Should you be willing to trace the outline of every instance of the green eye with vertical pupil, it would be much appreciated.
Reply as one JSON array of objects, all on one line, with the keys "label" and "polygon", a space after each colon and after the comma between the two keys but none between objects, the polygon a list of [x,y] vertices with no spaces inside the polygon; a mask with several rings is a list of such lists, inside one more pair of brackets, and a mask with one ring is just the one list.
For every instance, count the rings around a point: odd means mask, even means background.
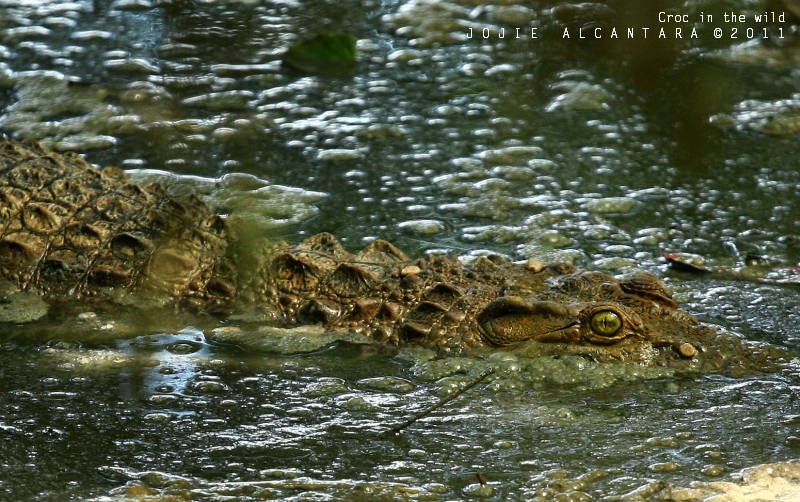
[{"label": "green eye with vertical pupil", "polygon": [[610,310],[603,310],[593,314],[590,320],[590,324],[593,331],[598,334],[604,336],[613,336],[622,328],[622,319],[618,314]]}]

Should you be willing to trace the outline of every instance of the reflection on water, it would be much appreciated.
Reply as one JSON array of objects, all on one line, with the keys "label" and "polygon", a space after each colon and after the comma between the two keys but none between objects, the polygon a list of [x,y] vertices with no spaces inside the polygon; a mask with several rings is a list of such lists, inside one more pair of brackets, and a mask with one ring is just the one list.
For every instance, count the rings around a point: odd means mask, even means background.
[{"label": "reflection on water", "polygon": [[[186,330],[175,335],[154,335],[98,347],[62,342],[39,347],[5,344],[3,368],[10,368],[24,357],[24,371],[4,372],[4,462],[9,472],[2,485],[15,500],[40,495],[58,500],[57,492],[102,493],[105,486],[127,482],[151,471],[165,473],[160,481],[153,473],[144,482],[154,493],[165,488],[226,490],[245,499],[258,497],[235,483],[269,481],[263,488],[285,497],[297,490],[328,493],[348,498],[371,482],[396,495],[406,489],[456,496],[475,483],[475,472],[480,470],[499,494],[568,491],[558,483],[595,496],[607,492],[623,493],[640,487],[650,478],[666,479],[680,485],[695,479],[714,479],[757,462],[789,458],[797,447],[794,432],[797,413],[792,376],[741,380],[712,379],[699,381],[663,380],[643,385],[630,382],[597,393],[566,387],[477,390],[406,429],[393,439],[378,434],[434,402],[437,383],[407,378],[408,364],[383,355],[342,347],[324,353],[286,359],[208,346],[197,333]],[[166,474],[181,476],[183,483],[178,486]]]},{"label": "reflection on water", "polygon": [[[90,161],[135,170],[136,179],[167,179],[178,192],[191,185],[226,215],[257,223],[247,231],[294,240],[323,229],[337,234],[352,251],[380,236],[414,252],[479,253],[487,249],[520,258],[560,259],[617,273],[638,265],[664,275],[683,306],[705,321],[720,324],[757,341],[798,348],[800,301],[795,293],[765,286],[665,275],[660,254],[677,251],[741,273],[789,278],[799,258],[798,96],[800,83],[792,22],[754,23],[752,14],[783,6],[738,2],[493,3],[469,1],[348,2],[123,0],[70,2],[3,0],[0,5],[0,127],[5,133],[83,152]],[[645,499],[667,486],[724,479],[743,467],[798,458],[796,370],[750,379],[662,379],[589,386],[590,371],[572,383],[542,379],[536,386],[502,374],[393,439],[376,436],[475,376],[479,364],[427,379],[410,356],[345,345],[302,356],[268,355],[209,343],[206,337],[219,321],[157,311],[140,323],[99,313],[53,326],[2,326],[0,489],[12,500],[102,497],[254,498],[417,499],[601,498],[633,492]],[[326,28],[358,36],[359,69],[335,78],[303,75],[281,67],[280,56],[288,46]],[[697,24],[699,38],[653,37],[659,10],[691,17],[713,14],[715,21]],[[563,30],[644,28],[652,27],[649,38],[563,39]],[[786,29],[785,41],[713,38],[714,27]],[[512,30],[536,27],[540,38],[466,38],[467,29]],[[719,21],[727,10],[747,15],[745,24]]]},{"label": "reflection on water", "polygon": [[235,495],[244,500],[306,492],[350,499],[362,490],[375,490],[392,500],[402,493],[420,493],[433,500],[464,496],[475,489],[475,471],[483,473],[499,500],[518,494],[581,492],[591,496],[632,491],[658,478],[683,487],[693,480],[715,480],[754,463],[789,458],[797,453],[795,375],[751,379],[657,380],[645,385],[631,382],[593,392],[556,384],[543,388],[502,388],[502,376],[389,438],[379,434],[436,401],[436,388],[445,383],[410,377],[405,359],[344,346],[312,355],[289,358],[247,354],[239,350],[208,346],[197,331],[185,330],[175,335],[153,335],[97,347],[64,341],[39,347],[5,344],[2,368],[22,365],[25,371],[3,371],[4,490],[14,499],[44,498],[58,500],[61,493],[101,494],[110,487],[127,483],[119,494],[136,494],[136,486],[151,494],[204,493]]}]

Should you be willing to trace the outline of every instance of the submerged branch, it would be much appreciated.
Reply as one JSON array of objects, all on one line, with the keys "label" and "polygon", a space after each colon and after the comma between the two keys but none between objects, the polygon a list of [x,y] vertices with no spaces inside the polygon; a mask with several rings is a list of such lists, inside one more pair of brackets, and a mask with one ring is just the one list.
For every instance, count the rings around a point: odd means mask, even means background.
[{"label": "submerged branch", "polygon": [[489,367],[480,374],[477,378],[462,389],[455,393],[442,399],[432,406],[399,425],[388,430],[381,434],[381,436],[386,437],[398,434],[400,432],[404,429],[432,412],[457,398],[464,393],[482,381],[487,377],[495,372],[494,367]]}]

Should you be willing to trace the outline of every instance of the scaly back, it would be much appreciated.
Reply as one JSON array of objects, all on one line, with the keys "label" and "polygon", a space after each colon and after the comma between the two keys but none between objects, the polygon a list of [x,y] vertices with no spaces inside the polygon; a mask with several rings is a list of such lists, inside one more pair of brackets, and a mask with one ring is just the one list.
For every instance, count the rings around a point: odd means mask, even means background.
[{"label": "scaly back", "polygon": [[225,222],[195,196],[179,202],[157,184],[141,187],[130,181],[123,171],[117,168],[95,169],[75,153],[61,154],[50,151],[36,142],[19,143],[5,138],[0,149],[0,281],[9,282],[21,289],[37,292],[51,298],[68,297],[107,297],[123,292],[152,293],[154,297],[173,298],[180,302],[205,308],[226,303],[235,290],[232,273],[226,259],[227,246]]}]

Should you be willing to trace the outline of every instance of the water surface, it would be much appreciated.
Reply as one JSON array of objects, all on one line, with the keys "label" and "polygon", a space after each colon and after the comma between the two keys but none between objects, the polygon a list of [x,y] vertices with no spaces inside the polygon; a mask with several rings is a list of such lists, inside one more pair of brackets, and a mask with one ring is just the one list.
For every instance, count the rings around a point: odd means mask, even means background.
[{"label": "water surface", "polygon": [[[393,241],[413,255],[503,253],[515,259],[565,260],[615,274],[640,266],[662,276],[685,310],[753,341],[785,346],[793,355],[800,344],[800,297],[795,289],[684,276],[668,270],[660,255],[673,251],[711,267],[786,279],[800,260],[798,101],[800,71],[790,14],[780,3],[611,1],[601,4],[474,2],[115,1],[0,0],[0,129],[14,137],[39,139],[55,149],[80,151],[94,164],[124,166],[138,180],[160,179],[177,192],[201,192],[222,212],[251,221],[256,231],[294,242],[320,231],[334,232],[352,252],[378,237]],[[207,342],[218,320],[160,313],[138,322],[97,315],[54,326],[3,326],[0,400],[1,454],[0,488],[10,500],[120,499],[146,496],[211,499],[381,500],[530,499],[609,500],[643,487],[642,493],[724,479],[747,466],[798,458],[797,369],[745,378],[622,380],[597,388],[579,367],[575,381],[516,382],[513,366],[390,440],[378,435],[473,378],[491,361],[459,362],[451,373],[430,373],[419,356],[343,344],[306,355],[263,354]],[[337,77],[305,75],[282,67],[280,57],[289,45],[323,30],[345,31],[359,37],[359,69]],[[649,37],[580,39],[582,33],[650,27]],[[787,22],[754,22],[752,16],[767,9],[787,13]],[[658,23],[658,11],[689,15],[691,23]],[[730,10],[748,16],[745,23],[724,23],[722,15]],[[536,28],[538,38],[510,36]],[[492,490],[477,484],[480,471]],[[685,36],[695,26],[699,38]]]}]

